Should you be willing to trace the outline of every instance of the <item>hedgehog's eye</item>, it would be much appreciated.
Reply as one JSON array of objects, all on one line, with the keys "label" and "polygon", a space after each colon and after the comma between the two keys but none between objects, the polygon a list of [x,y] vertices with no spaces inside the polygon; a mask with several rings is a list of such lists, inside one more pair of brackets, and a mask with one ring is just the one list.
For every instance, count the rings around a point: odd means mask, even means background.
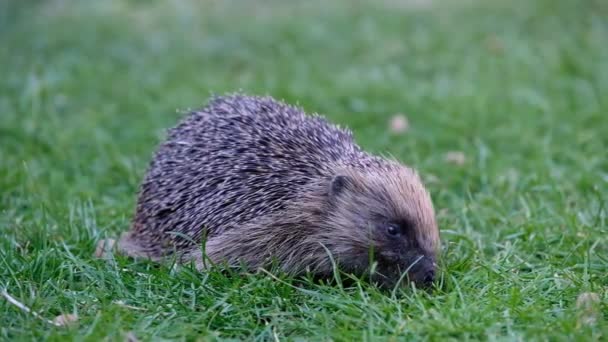
[{"label": "hedgehog's eye", "polygon": [[394,224],[388,224],[386,227],[386,233],[392,236],[396,236],[400,234],[400,228],[398,225]]}]

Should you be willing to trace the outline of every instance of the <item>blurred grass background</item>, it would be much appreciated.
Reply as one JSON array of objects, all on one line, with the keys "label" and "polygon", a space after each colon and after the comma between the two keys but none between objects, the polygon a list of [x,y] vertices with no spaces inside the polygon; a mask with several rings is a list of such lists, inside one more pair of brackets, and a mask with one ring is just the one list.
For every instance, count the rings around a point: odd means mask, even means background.
[{"label": "blurred grass background", "polygon": [[[65,313],[78,313],[79,323],[67,328],[53,328],[0,299],[0,339],[122,339],[128,331],[141,339],[234,339],[379,340],[389,339],[600,340],[608,335],[608,250],[605,200],[608,195],[608,2],[597,0],[483,1],[479,0],[287,1],[81,1],[77,0],[19,1],[0,1],[0,230],[0,287],[49,318]],[[270,94],[352,128],[360,145],[373,152],[391,154],[422,171],[439,212],[444,247],[443,275],[434,295],[404,290],[401,295],[386,295],[366,285],[346,289],[308,283],[304,292],[265,276],[229,277],[214,273],[202,275],[188,270],[178,271],[119,258],[108,263],[91,258],[97,240],[128,229],[138,185],[156,145],[187,109],[202,106],[210,95],[239,90],[252,94]],[[390,133],[389,121],[398,112],[408,117],[409,129],[403,134]],[[458,151],[466,157],[462,165],[445,160],[447,152]],[[575,301],[584,293],[594,293],[591,309]]]}]

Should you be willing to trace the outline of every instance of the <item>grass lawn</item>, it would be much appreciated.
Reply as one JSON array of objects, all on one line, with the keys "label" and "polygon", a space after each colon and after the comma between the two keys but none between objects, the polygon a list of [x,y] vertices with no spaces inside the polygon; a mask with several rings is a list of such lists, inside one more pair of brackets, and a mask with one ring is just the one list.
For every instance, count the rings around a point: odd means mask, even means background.
[{"label": "grass lawn", "polygon": [[[142,340],[433,340],[608,340],[608,2],[600,0],[489,1],[475,0],[422,1],[404,0],[311,2],[279,1],[103,1],[51,0],[47,1],[0,1],[0,288],[47,320],[66,313],[78,315],[76,323],[58,328],[0,298],[0,340],[123,340],[127,335]],[[359,143],[368,151],[390,154],[419,169],[426,179],[437,209],[443,244],[440,278],[433,293],[405,289],[388,294],[362,282],[350,287],[299,282],[281,276],[202,273],[121,258],[98,260],[93,255],[97,241],[128,229],[139,184],[155,146],[186,109],[202,106],[211,94],[240,90],[253,94],[270,94],[352,128]],[[408,116],[409,128],[404,134],[390,134],[389,121],[398,112]],[[461,152],[465,158],[446,159],[446,153]]]}]

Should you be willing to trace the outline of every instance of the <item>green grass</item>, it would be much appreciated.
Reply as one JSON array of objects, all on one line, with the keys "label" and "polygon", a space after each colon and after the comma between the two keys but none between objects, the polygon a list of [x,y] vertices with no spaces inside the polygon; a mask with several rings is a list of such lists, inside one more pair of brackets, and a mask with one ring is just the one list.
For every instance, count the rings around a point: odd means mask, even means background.
[{"label": "green grass", "polygon": [[[77,325],[56,328],[0,299],[0,340],[120,340],[130,331],[141,340],[173,339],[304,340],[608,340],[608,19],[608,4],[601,0],[491,1],[336,1],[324,6],[321,2],[241,1],[49,1],[0,1],[0,287],[47,319],[66,313],[78,314]],[[352,128],[359,143],[370,151],[394,155],[424,173],[438,210],[443,244],[441,277],[433,294],[408,289],[386,294],[362,282],[350,287],[299,282],[279,276],[202,273],[119,258],[105,262],[92,257],[97,241],[128,229],[139,182],[163,131],[177,122],[183,110],[203,105],[210,94],[239,90],[254,94],[269,94],[328,116],[332,120]],[[598,321],[585,325],[575,301],[584,292],[595,292],[601,301],[591,311]],[[407,114],[411,127],[403,136],[388,133],[389,117],[398,112]],[[445,162],[444,155],[452,150],[464,152],[467,161],[461,166]]]}]

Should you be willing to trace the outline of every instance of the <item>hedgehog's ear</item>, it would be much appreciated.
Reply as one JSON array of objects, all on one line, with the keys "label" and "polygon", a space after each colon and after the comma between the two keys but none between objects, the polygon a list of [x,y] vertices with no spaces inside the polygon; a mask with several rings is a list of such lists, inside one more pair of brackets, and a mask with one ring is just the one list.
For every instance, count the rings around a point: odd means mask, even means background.
[{"label": "hedgehog's ear", "polygon": [[331,181],[330,186],[329,192],[331,198],[338,196],[348,188],[349,188],[352,183],[352,181],[350,177],[345,175],[335,175]]}]

